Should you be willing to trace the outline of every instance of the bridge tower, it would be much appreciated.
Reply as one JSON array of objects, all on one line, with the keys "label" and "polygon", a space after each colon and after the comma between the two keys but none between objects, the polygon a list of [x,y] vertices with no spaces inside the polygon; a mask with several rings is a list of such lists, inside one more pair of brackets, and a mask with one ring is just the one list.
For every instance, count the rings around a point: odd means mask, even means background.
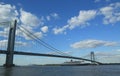
[{"label": "bridge tower", "polygon": [[8,41],[7,51],[6,58],[6,63],[3,65],[6,67],[10,67],[14,66],[13,61],[14,51],[15,37],[16,28],[17,20],[16,21],[15,19],[14,24],[10,24],[9,34]]},{"label": "bridge tower", "polygon": [[94,60],[95,62],[95,57],[94,52],[91,52],[90,57],[91,55],[91,63],[94,64],[95,64]]}]

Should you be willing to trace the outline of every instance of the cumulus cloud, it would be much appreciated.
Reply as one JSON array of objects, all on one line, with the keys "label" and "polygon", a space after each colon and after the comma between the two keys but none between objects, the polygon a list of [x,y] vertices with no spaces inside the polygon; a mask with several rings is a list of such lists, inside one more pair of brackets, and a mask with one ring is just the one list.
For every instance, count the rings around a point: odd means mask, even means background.
[{"label": "cumulus cloud", "polygon": [[[120,2],[115,2],[117,3],[113,3],[105,7],[103,7],[97,10],[80,10],[79,15],[78,16],[70,17],[72,18],[68,19],[67,24],[60,28],[61,27],[57,27],[53,28],[54,35],[55,34],[62,34],[66,33],[66,30],[69,29],[71,30],[77,27],[81,27],[81,28],[85,27],[89,25],[89,21],[93,19],[97,16],[103,16],[101,15],[105,16],[103,18],[103,24],[113,24],[120,21],[120,9],[119,11],[120,7]],[[96,0],[96,2],[99,1],[101,0]],[[104,1],[108,1],[110,0],[106,0]]]},{"label": "cumulus cloud", "polygon": [[41,29],[42,32],[44,33],[48,32],[48,26],[43,26]]},{"label": "cumulus cloud", "polygon": [[118,3],[113,3],[108,6],[104,7],[100,9],[101,14],[104,15],[103,23],[105,24],[109,24],[112,23],[112,24],[120,21],[120,10],[119,12],[120,6],[120,2],[116,2]]},{"label": "cumulus cloud", "polygon": [[[37,38],[42,38],[43,37],[43,33],[42,32],[35,32],[35,33],[33,33],[34,36],[26,35],[26,34],[24,34],[25,39],[27,39],[27,40],[33,40],[34,38],[37,37]],[[34,36],[36,36],[34,37]]]},{"label": "cumulus cloud", "polygon": [[68,27],[69,29],[69,25],[66,25],[61,28],[54,28],[54,30],[53,28],[54,34],[59,34],[62,33],[60,34],[65,33],[65,31]]},{"label": "cumulus cloud", "polygon": [[[16,31],[16,35],[18,36],[18,35],[26,39],[30,39],[29,36],[24,34],[23,31],[26,31],[25,29],[26,29],[29,31],[31,32],[36,36],[40,38],[42,38],[43,34],[40,30],[36,31],[37,27],[42,27],[40,26],[44,24],[43,20],[44,21],[45,20],[41,17],[42,18],[39,18],[35,15],[30,12],[28,12],[22,9],[22,8],[19,10],[18,11],[14,5],[13,6],[10,4],[0,3],[0,22],[3,22],[2,24],[0,24],[1,25],[0,28],[6,26],[8,27],[2,28],[2,30],[0,32],[0,36],[4,37],[8,37],[9,27],[9,26],[13,20],[17,19],[17,20],[19,24],[19,26],[26,28],[24,29],[22,28],[21,27],[22,31],[21,32],[18,28]],[[48,28],[44,27],[42,31],[45,33],[47,32]],[[5,22],[3,21],[7,21],[8,22],[3,23]]]},{"label": "cumulus cloud", "polygon": [[70,17],[72,18],[68,20],[67,25],[66,25],[61,28],[54,28],[53,30],[55,35],[56,34],[62,33],[67,29],[73,29],[79,26],[80,27],[82,28],[88,26],[88,21],[92,19],[97,15],[97,11],[95,10],[90,10],[84,11],[86,10],[82,10],[80,11],[78,16]]},{"label": "cumulus cloud", "polygon": [[43,33],[41,32],[35,32],[34,35],[38,38],[42,38],[43,37]]},{"label": "cumulus cloud", "polygon": [[72,48],[80,49],[93,48],[104,46],[114,46],[119,44],[116,42],[105,41],[99,40],[92,40],[88,39],[90,40],[85,40],[77,42],[76,42],[72,44],[71,45]]},{"label": "cumulus cloud", "polygon": [[73,29],[78,26],[82,27],[86,27],[87,21],[88,21],[94,18],[95,17],[97,12],[94,10],[89,10],[87,11],[83,10],[81,11],[80,11],[78,16],[75,16],[68,20],[68,24],[70,29]]},{"label": "cumulus cloud", "polygon": [[5,21],[9,21],[17,19],[18,14],[18,10],[17,12],[16,7],[9,4],[0,4],[0,20],[1,22]]},{"label": "cumulus cloud", "polygon": [[[23,26],[22,27],[19,27],[19,29],[16,32],[18,36],[20,36],[26,39],[26,40],[31,40],[34,39],[34,36],[36,36],[37,38],[42,38],[43,37],[43,33],[42,32],[36,32],[36,31],[33,31],[31,27],[27,27],[24,29]],[[28,31],[26,31],[26,28],[27,28]],[[29,34],[32,33],[33,35]],[[29,31],[29,32],[28,32]]]},{"label": "cumulus cloud", "polygon": [[56,19],[60,16],[56,13],[52,13],[51,16]]},{"label": "cumulus cloud", "polygon": [[[36,27],[40,26],[40,25],[43,25],[44,23],[42,18],[40,19],[36,16],[33,14],[29,12],[27,12],[23,10],[20,10],[21,11],[21,17],[20,17],[21,25],[22,27],[24,27],[24,28],[20,28],[22,31],[17,31],[18,35],[20,35],[21,34],[21,37],[22,37],[28,40],[34,39],[33,38],[30,38],[30,36],[25,34],[24,32],[27,32],[28,33],[26,30],[27,30],[32,33],[33,35],[35,35],[36,37],[38,37],[38,38],[42,38],[43,34],[40,30],[38,32],[35,29],[37,29]],[[24,28],[26,28],[24,29]],[[21,33],[19,34],[19,33]]]},{"label": "cumulus cloud", "polygon": [[41,21],[40,20],[38,17],[33,14],[29,12],[27,12],[21,9],[20,12],[21,16],[20,17],[21,22],[25,25],[34,26],[36,26],[44,23]]},{"label": "cumulus cloud", "polygon": [[[37,38],[42,38],[43,36],[42,32],[35,32],[35,33],[33,33],[34,36],[32,36],[28,34],[23,33],[23,35],[21,37],[24,37],[26,40],[34,40],[36,36]],[[35,36],[35,37],[34,37]]]},{"label": "cumulus cloud", "polygon": [[58,19],[59,17],[60,16],[56,13],[52,13],[47,16],[46,17],[47,21],[50,21],[52,19]]},{"label": "cumulus cloud", "polygon": [[[4,47],[7,46],[8,42],[8,40],[0,40],[0,45],[1,43],[0,47]],[[27,44],[27,43],[19,41],[16,41],[15,44],[17,46],[26,46]]]}]

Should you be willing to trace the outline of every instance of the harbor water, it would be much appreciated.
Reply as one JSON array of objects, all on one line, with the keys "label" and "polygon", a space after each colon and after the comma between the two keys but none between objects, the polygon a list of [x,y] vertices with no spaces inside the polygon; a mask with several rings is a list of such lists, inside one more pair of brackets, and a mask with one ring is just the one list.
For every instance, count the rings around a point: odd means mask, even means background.
[{"label": "harbor water", "polygon": [[16,67],[10,68],[0,67],[0,76],[120,76],[120,65],[100,65],[96,66],[28,66]]}]

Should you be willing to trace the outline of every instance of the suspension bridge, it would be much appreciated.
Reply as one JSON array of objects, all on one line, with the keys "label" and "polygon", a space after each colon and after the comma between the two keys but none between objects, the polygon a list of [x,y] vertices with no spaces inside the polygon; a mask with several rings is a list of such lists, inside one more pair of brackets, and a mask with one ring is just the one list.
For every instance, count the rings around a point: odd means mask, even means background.
[{"label": "suspension bridge", "polygon": [[[2,49],[0,50],[0,54],[5,54],[6,56],[6,61],[4,65],[6,67],[10,67],[14,66],[13,59],[14,59],[14,55],[23,55],[38,56],[53,57],[65,58],[74,59],[82,60],[92,62],[99,64],[103,64],[100,62],[94,60],[96,59],[92,58],[91,59],[87,59],[79,57],[75,57],[65,53],[59,50],[47,43],[42,40],[35,35],[33,33],[22,26],[17,26],[17,21],[15,20],[13,25],[10,24],[9,32],[8,36],[7,49]],[[54,51],[58,53],[59,54],[52,54],[38,53],[28,52],[18,51],[14,49],[15,45],[16,30],[16,28],[20,30],[22,32],[24,32],[24,34],[30,37],[30,38],[35,40],[35,42],[39,43],[39,44],[48,49]],[[1,22],[0,24],[2,25],[6,24],[6,22]],[[94,57],[93,54],[94,53],[90,53],[92,54],[92,57]]]}]

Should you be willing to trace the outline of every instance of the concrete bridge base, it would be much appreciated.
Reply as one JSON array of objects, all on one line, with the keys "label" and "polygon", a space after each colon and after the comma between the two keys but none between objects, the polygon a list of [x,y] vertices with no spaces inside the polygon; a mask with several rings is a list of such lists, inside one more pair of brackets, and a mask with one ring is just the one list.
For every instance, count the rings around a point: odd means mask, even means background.
[{"label": "concrete bridge base", "polygon": [[10,65],[4,64],[3,66],[8,68],[13,67],[16,65],[14,64],[8,64]]}]

